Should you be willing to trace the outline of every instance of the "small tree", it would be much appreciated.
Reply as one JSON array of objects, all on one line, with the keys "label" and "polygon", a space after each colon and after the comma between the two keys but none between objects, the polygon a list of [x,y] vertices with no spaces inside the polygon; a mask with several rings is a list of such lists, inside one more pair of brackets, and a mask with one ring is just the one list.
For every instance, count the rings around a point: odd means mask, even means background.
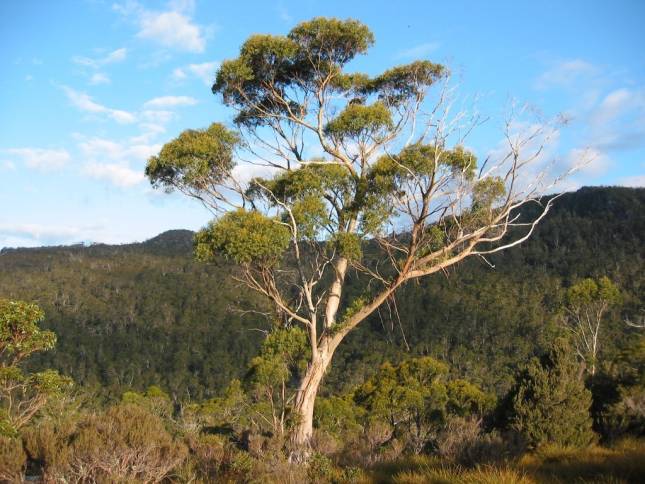
[{"label": "small tree", "polygon": [[620,302],[620,291],[610,279],[605,276],[597,280],[589,278],[580,281],[568,289],[565,321],[568,329],[573,333],[576,352],[585,364],[592,376],[596,374],[597,359],[599,347],[599,338],[603,319],[608,309]]},{"label": "small tree", "polygon": [[[293,433],[295,446],[305,450],[311,437],[314,402],[323,377],[338,346],[348,334],[409,281],[442,271],[472,255],[482,257],[526,241],[555,199],[536,199],[546,186],[544,174],[527,168],[542,158],[542,142],[553,132],[549,126],[532,124],[524,134],[517,128],[523,124],[508,120],[505,130],[506,147],[478,166],[476,155],[465,147],[466,137],[481,118],[454,110],[446,67],[426,60],[394,67],[376,76],[345,71],[352,59],[367,52],[374,40],[372,32],[358,21],[317,18],[294,27],[286,36],[253,35],[241,47],[239,57],[222,63],[212,88],[225,105],[235,110],[234,131],[216,122],[206,129],[185,131],[149,160],[145,171],[153,186],[178,191],[197,199],[217,214],[217,219],[196,235],[196,256],[206,262],[222,255],[240,265],[238,279],[270,301],[284,326],[299,325],[306,333],[310,351],[307,369],[302,374],[293,406],[296,424]],[[350,268],[366,279],[362,296],[350,301],[343,292]],[[362,250],[368,241],[380,249],[368,258]],[[538,208],[525,216],[520,210],[529,203]],[[434,84],[442,86],[433,98],[427,94]],[[248,176],[249,171],[266,174],[264,178]]]},{"label": "small tree", "polygon": [[384,363],[377,373],[357,389],[354,395],[355,404],[363,407],[371,420],[385,422],[390,428],[391,436],[405,436],[412,451],[418,453],[436,436],[449,417],[480,417],[490,401],[487,395],[474,385],[464,380],[448,378],[448,366],[432,357],[421,357],[407,360],[394,367],[391,363]]},{"label": "small tree", "polygon": [[37,326],[44,316],[42,311],[37,305],[25,302],[0,299],[0,434],[13,436],[47,403],[48,398],[56,395],[72,384],[71,379],[60,375],[54,370],[47,370],[31,374],[24,373],[20,366],[27,357],[36,352],[52,349],[57,339],[52,331],[43,331]]},{"label": "small tree", "polygon": [[510,427],[522,435],[530,447],[534,448],[547,443],[552,443],[568,446],[585,446],[591,443],[594,438],[589,410],[591,405],[591,394],[578,377],[579,365],[568,342],[560,337],[554,343],[551,349],[539,359],[534,358],[520,375],[515,387],[509,396],[510,404]]}]

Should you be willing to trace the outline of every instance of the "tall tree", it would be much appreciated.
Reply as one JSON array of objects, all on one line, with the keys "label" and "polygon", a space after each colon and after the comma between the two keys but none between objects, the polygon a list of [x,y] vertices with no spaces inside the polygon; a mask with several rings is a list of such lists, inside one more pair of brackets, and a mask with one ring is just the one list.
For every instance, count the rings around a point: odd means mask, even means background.
[{"label": "tall tree", "polygon": [[[145,172],[155,187],[179,191],[197,199],[216,214],[216,219],[196,235],[196,256],[205,262],[221,255],[240,264],[239,279],[270,301],[284,326],[300,325],[306,332],[310,349],[308,366],[302,375],[292,409],[297,418],[292,437],[298,449],[306,449],[311,436],[314,402],[323,376],[343,339],[408,281],[440,272],[470,256],[485,256],[526,241],[554,201],[537,199],[547,180],[530,166],[542,162],[542,141],[550,136],[551,127],[532,124],[522,135],[516,122],[508,121],[505,131],[506,145],[478,167],[475,154],[465,148],[465,138],[482,119],[464,112],[455,113],[446,67],[424,60],[391,68],[376,76],[345,71],[352,59],[367,52],[374,40],[372,32],[359,21],[317,18],[295,26],[286,36],[253,35],[242,46],[238,57],[221,64],[212,88],[235,113],[234,130],[216,122],[206,129],[185,131],[150,158]],[[363,294],[350,300],[343,291],[351,268],[365,281]],[[535,217],[522,216],[520,209],[531,202],[540,206]],[[434,95],[429,95],[434,84],[441,86]],[[249,177],[250,170],[265,177]]]},{"label": "tall tree", "polygon": [[613,306],[620,302],[620,291],[608,277],[604,276],[597,280],[589,278],[584,279],[571,286],[567,292],[567,301],[565,322],[567,328],[574,334],[574,342],[577,354],[581,358],[592,377],[595,375],[599,348],[599,338],[603,320],[607,311]]}]

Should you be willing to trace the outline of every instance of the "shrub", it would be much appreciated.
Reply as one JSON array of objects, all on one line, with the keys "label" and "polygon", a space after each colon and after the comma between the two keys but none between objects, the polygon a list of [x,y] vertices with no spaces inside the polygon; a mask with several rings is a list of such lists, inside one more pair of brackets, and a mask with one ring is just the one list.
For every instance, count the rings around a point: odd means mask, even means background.
[{"label": "shrub", "polygon": [[0,482],[22,482],[24,474],[25,465],[27,460],[27,457],[20,439],[0,435]]},{"label": "shrub", "polygon": [[579,377],[579,365],[576,360],[575,353],[565,339],[557,339],[551,349],[540,359],[533,359],[521,374],[510,396],[510,427],[521,434],[532,449],[548,443],[553,443],[565,446],[585,447],[595,439],[591,429],[592,421],[589,412],[591,404],[591,394],[585,387],[583,382]]},{"label": "shrub", "polygon": [[79,422],[78,426],[71,434],[67,434],[64,428],[53,429],[45,426],[30,439],[30,446],[38,451],[43,463],[45,474],[48,480],[95,482],[127,482],[134,481],[159,482],[168,476],[172,470],[179,466],[185,458],[187,453],[186,447],[177,441],[167,432],[161,419],[140,406],[129,404],[121,404],[110,408],[104,413],[89,415]]}]

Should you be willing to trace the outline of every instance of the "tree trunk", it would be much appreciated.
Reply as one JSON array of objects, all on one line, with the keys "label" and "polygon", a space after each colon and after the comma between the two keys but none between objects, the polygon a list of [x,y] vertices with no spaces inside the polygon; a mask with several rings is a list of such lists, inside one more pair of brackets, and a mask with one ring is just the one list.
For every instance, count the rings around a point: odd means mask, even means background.
[{"label": "tree trunk", "polygon": [[308,458],[310,451],[310,445],[313,432],[313,416],[316,397],[323,377],[332,359],[333,350],[328,344],[324,343],[316,356],[310,364],[300,383],[294,404],[294,413],[297,419],[291,435],[291,442],[293,447],[291,455],[291,459],[297,461],[304,461]]}]

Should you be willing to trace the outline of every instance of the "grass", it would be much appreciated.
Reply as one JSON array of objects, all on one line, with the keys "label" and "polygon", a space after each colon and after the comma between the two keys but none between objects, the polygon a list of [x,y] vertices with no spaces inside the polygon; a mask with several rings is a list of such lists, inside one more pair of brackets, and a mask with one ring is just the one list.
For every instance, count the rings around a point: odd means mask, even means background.
[{"label": "grass", "polygon": [[371,469],[365,482],[377,484],[426,484],[558,484],[581,483],[626,484],[645,482],[645,440],[626,440],[610,448],[595,446],[585,449],[573,449],[554,447],[547,447],[502,466],[480,466],[473,468],[465,468],[447,463],[435,457],[425,456],[413,456],[395,461],[378,464]]}]

